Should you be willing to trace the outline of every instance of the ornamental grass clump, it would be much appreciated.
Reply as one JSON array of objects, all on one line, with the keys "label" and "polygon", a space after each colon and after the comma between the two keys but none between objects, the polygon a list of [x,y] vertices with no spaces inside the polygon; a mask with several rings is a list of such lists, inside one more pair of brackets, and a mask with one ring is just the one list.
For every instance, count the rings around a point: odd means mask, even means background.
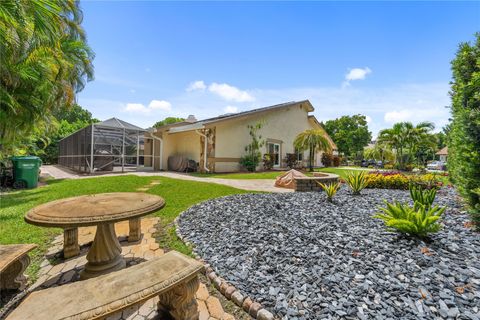
[{"label": "ornamental grass clump", "polygon": [[428,208],[416,201],[413,207],[408,205],[397,202],[393,203],[389,203],[385,200],[386,207],[380,208],[380,212],[373,217],[383,220],[387,228],[413,236],[424,238],[428,236],[428,234],[438,232],[441,228],[439,221],[446,208],[437,206]]},{"label": "ornamental grass clump", "polygon": [[349,186],[352,191],[353,195],[359,195],[362,189],[363,190],[368,185],[368,181],[367,181],[365,172],[363,171],[354,171],[347,173],[345,181]]},{"label": "ornamental grass clump", "polygon": [[431,208],[436,196],[437,190],[434,188],[430,189],[426,189],[421,186],[412,184],[409,187],[410,195],[414,203],[418,203],[422,205],[427,209]]},{"label": "ornamental grass clump", "polygon": [[333,202],[333,198],[334,196],[337,192],[340,187],[341,184],[337,182],[338,183],[328,183],[324,184],[320,182],[317,182],[320,187],[324,190],[327,196],[327,200],[330,202]]}]

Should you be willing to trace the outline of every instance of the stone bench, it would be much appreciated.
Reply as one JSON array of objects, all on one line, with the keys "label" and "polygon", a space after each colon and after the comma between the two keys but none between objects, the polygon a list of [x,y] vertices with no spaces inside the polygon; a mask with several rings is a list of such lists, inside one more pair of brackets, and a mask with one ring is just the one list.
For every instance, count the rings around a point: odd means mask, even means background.
[{"label": "stone bench", "polygon": [[30,263],[30,259],[27,253],[38,246],[34,244],[13,244],[11,245],[0,245],[0,290],[16,290],[21,289],[26,285],[27,279],[23,273]]},{"label": "stone bench", "polygon": [[[80,252],[80,248],[78,238],[78,228],[70,228],[64,230],[64,234],[63,257],[66,259],[71,258],[77,256]],[[133,242],[141,240],[141,218],[134,218],[129,220],[129,234],[127,238],[128,242]]]},{"label": "stone bench", "polygon": [[312,177],[307,177],[295,178],[294,188],[296,192],[305,192],[318,191],[322,191],[322,189],[318,182],[325,184],[338,182],[339,176],[335,174],[326,173],[314,172]]},{"label": "stone bench", "polygon": [[160,319],[171,318],[178,320],[191,320],[198,319],[199,315],[195,298],[195,294],[199,286],[198,274],[203,271],[203,264],[178,252],[172,251],[160,257],[116,272],[85,280],[34,292],[27,296],[23,302],[7,316],[7,320],[21,320],[30,319],[43,320],[66,319],[102,319],[135,305],[140,304],[156,296],[159,296],[158,309]]}]

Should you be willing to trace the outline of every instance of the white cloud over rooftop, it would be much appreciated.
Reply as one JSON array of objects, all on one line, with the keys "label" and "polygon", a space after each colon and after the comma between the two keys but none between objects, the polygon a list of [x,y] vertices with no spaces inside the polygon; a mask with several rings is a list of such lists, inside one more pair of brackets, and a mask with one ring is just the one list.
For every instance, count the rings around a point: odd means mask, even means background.
[{"label": "white cloud over rooftop", "polygon": [[215,82],[210,84],[208,88],[209,91],[219,96],[228,101],[243,102],[250,102],[256,99],[246,91],[241,90],[236,87],[230,85],[225,83],[220,84]]}]

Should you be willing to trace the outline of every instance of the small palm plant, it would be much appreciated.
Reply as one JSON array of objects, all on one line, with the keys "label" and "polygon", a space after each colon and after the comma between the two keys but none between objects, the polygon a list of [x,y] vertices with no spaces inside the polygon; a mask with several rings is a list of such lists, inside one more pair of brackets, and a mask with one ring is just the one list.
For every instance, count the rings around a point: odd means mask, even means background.
[{"label": "small palm plant", "polygon": [[394,230],[414,236],[425,238],[430,233],[438,232],[441,228],[439,220],[446,208],[437,206],[428,208],[418,202],[415,203],[413,207],[408,205],[397,202],[392,204],[385,201],[387,207],[380,208],[381,212],[377,213],[374,217],[383,220],[386,226],[390,229]]},{"label": "small palm plant", "polygon": [[362,189],[363,190],[368,185],[368,181],[367,181],[365,172],[363,171],[352,171],[347,173],[346,178],[346,183],[348,184],[352,191],[353,195],[359,195]]},{"label": "small palm plant", "polygon": [[427,208],[425,209],[430,209],[435,199],[437,191],[435,188],[430,189],[430,190],[422,188],[421,186],[417,186],[413,184],[412,183],[409,187],[410,195],[414,203],[419,203],[425,206]]},{"label": "small palm plant", "polygon": [[317,182],[320,187],[326,192],[327,198],[327,199],[329,202],[333,202],[333,198],[334,196],[337,192],[340,187],[341,184],[339,182],[335,183],[328,183],[324,184],[320,182]]}]

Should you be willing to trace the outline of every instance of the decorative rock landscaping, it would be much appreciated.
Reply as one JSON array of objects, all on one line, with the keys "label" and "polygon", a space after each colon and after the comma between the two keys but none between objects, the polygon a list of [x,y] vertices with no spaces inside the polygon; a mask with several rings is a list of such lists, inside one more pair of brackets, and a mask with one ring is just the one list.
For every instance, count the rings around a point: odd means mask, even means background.
[{"label": "decorative rock landscaping", "polygon": [[469,229],[468,217],[458,203],[453,189],[443,189],[438,192],[436,203],[448,207],[443,219],[444,228],[427,242],[408,238],[385,230],[382,222],[372,217],[384,200],[409,201],[408,192],[396,190],[365,189],[360,196],[353,196],[343,187],[334,199],[334,204],[327,202],[324,193],[307,192],[284,194],[250,194],[230,196],[201,203],[185,211],[178,220],[179,231],[186,240],[194,244],[196,252],[211,265],[214,276],[219,275],[238,290],[231,293],[224,286],[224,292],[235,302],[241,298],[250,311],[255,301],[273,313],[284,319],[359,318],[380,318],[425,319],[445,318],[480,319],[480,235]]}]

